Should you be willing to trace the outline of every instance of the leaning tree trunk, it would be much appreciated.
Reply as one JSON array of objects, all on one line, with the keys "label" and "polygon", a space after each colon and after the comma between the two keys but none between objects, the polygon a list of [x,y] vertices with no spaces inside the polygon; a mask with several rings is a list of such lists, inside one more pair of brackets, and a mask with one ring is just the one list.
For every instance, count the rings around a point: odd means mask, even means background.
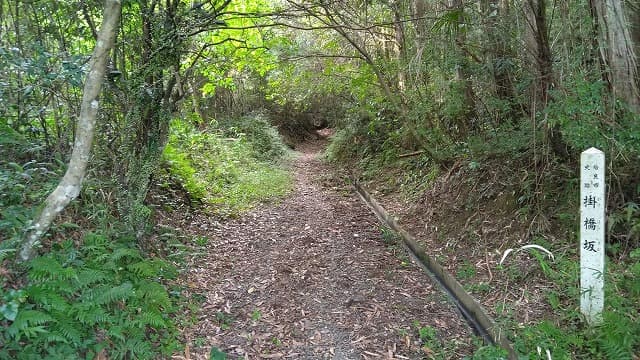
[{"label": "leaning tree trunk", "polygon": [[77,124],[74,146],[68,168],[63,178],[57,187],[46,199],[41,210],[26,231],[18,257],[18,261],[27,261],[35,255],[35,247],[48,229],[55,218],[71,201],[77,197],[81,189],[82,182],[85,175],[94,135],[97,113],[99,106],[98,99],[105,74],[106,66],[110,51],[113,46],[121,8],[121,0],[107,0],[105,6],[102,25],[90,63],[90,70],[86,78],[80,112]]},{"label": "leaning tree trunk", "polygon": [[625,8],[623,0],[591,0],[592,12],[596,18],[599,34],[599,47],[602,59],[607,69],[606,77],[610,85],[611,91],[614,96],[625,101],[630,108],[636,113],[640,112],[640,94],[638,86],[638,67],[634,42],[634,38],[639,39],[638,30],[632,31],[630,19],[638,20],[637,11]]}]

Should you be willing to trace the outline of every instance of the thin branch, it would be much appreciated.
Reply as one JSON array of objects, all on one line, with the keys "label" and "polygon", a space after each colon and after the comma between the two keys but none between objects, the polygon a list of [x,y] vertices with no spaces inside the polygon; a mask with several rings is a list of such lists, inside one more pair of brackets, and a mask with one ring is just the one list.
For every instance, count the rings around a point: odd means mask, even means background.
[{"label": "thin branch", "polygon": [[97,40],[98,36],[98,34],[94,23],[88,11],[87,5],[85,1],[81,1],[81,7],[83,15],[84,18],[88,25],[91,30],[92,34],[94,40]]},{"label": "thin branch", "polygon": [[227,42],[237,42],[241,43],[246,44],[246,42],[247,41],[238,39],[232,38],[226,38],[222,40],[217,42],[204,44],[196,54],[196,56],[191,63],[187,69],[187,71],[194,67],[199,60],[204,56],[205,51],[214,46],[223,44]]},{"label": "thin branch", "polygon": [[354,59],[363,60],[365,59],[361,56],[338,55],[328,54],[303,54],[305,55],[300,55],[292,57],[283,57],[282,60],[287,61],[295,61],[310,58],[331,58]]}]

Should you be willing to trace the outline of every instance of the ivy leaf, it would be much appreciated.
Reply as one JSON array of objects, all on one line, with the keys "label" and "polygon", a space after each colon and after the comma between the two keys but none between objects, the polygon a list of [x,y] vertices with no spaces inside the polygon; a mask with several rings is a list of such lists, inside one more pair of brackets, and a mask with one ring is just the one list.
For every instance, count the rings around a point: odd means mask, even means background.
[{"label": "ivy leaf", "polygon": [[212,360],[226,360],[227,358],[227,354],[221,351],[216,347],[212,347],[210,352],[210,356],[209,359]]},{"label": "ivy leaf", "polygon": [[18,303],[14,302],[11,302],[6,304],[2,304],[0,307],[0,314],[6,319],[10,321],[14,321],[17,316],[19,307]]},{"label": "ivy leaf", "polygon": [[25,296],[23,290],[14,290],[12,289],[4,295],[4,299],[5,303],[0,306],[0,314],[6,319],[10,321],[14,321],[17,317],[20,303],[25,302]]}]

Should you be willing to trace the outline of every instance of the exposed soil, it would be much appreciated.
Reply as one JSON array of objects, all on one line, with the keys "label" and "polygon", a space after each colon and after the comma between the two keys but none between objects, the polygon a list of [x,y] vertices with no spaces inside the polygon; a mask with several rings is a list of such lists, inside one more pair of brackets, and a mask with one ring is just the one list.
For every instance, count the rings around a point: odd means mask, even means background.
[{"label": "exposed soil", "polygon": [[[207,359],[212,347],[217,347],[233,359],[285,358],[290,359],[414,359],[431,358],[435,352],[446,353],[445,358],[458,359],[471,352],[471,330],[426,273],[411,263],[402,249],[382,236],[377,220],[371,212],[318,156],[326,141],[321,139],[298,146],[299,156],[292,165],[295,176],[295,190],[277,204],[264,205],[237,219],[219,223],[196,218],[182,230],[209,237],[203,254],[195,260],[187,276],[188,296],[203,298],[197,325],[183,331],[188,345],[185,353],[175,357],[182,359]],[[428,334],[431,329],[435,330],[435,337]]]}]

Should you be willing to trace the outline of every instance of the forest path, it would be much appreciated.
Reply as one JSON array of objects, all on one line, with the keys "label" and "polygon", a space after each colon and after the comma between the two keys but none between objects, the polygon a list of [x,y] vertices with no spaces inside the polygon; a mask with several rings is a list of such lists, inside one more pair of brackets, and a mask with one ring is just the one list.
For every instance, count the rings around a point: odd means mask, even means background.
[{"label": "forest path", "polygon": [[176,358],[207,359],[213,345],[227,353],[229,359],[285,358],[290,359],[408,359],[429,358],[433,351],[447,349],[451,359],[461,358],[469,349],[470,330],[442,293],[422,270],[408,260],[403,249],[384,241],[376,218],[348,187],[335,186],[336,181],[330,167],[319,160],[318,155],[327,143],[324,139],[303,144],[298,150],[300,154],[292,165],[295,176],[295,190],[279,203],[265,205],[237,219],[222,223],[209,232],[206,253],[197,259],[187,275],[191,293],[205,298],[195,328],[185,330],[185,337],[190,344],[184,355]]}]

